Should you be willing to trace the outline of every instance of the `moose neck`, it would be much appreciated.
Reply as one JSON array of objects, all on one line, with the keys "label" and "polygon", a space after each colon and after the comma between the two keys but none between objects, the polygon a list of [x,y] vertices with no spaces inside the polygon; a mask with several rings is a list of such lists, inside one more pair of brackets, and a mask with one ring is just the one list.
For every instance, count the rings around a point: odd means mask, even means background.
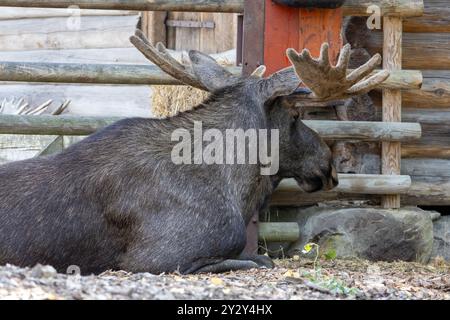
[{"label": "moose neck", "polygon": [[[262,106],[255,103],[250,99],[245,99],[245,94],[239,99],[228,99],[226,96],[217,98],[212,98],[201,107],[197,111],[202,120],[203,127],[217,129],[223,132],[229,129],[235,130],[240,128],[244,131],[253,130],[258,133],[262,129],[269,129],[268,122]],[[247,224],[255,213],[259,212],[267,203],[269,197],[272,193],[273,189],[273,176],[261,175],[261,165],[258,157],[257,164],[236,164],[223,166],[221,172],[223,178],[229,182],[227,187],[237,200],[245,221]],[[245,153],[249,158],[248,148]]]}]

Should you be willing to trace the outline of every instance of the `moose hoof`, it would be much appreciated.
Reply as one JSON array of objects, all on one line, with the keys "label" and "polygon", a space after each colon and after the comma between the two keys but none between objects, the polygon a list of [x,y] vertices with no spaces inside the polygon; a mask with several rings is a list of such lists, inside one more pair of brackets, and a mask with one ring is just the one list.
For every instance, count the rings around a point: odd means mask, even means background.
[{"label": "moose hoof", "polygon": [[230,259],[219,262],[215,264],[207,265],[198,269],[193,273],[219,273],[233,271],[242,270],[246,270],[260,267],[256,262],[248,260],[234,260]]},{"label": "moose hoof", "polygon": [[245,260],[249,260],[254,262],[261,268],[266,268],[271,269],[275,267],[275,265],[273,261],[270,257],[264,255],[250,254],[241,254],[240,259]]}]

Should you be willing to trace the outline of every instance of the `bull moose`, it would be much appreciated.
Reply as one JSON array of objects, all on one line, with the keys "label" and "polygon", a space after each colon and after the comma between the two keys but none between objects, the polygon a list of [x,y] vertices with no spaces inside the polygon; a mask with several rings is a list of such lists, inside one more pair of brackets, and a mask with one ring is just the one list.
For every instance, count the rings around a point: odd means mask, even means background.
[{"label": "bull moose", "polygon": [[[296,109],[283,103],[283,97],[294,93],[302,83],[310,89],[312,98],[326,100],[366,93],[389,77],[385,70],[369,76],[381,59],[378,54],[364,65],[351,72],[347,70],[350,51],[349,45],[343,48],[336,66],[330,65],[327,44],[323,45],[319,59],[313,59],[307,50],[299,54],[293,48],[286,51],[292,66],[267,77],[263,77],[264,67],[259,67],[251,76],[244,78],[233,75],[208,56],[197,51],[189,51],[190,65],[177,62],[160,43],[154,47],[139,30],[129,39],[145,56],[168,74],[185,84],[210,92],[209,98],[191,110],[166,119],[132,118],[121,120],[95,133],[60,153],[7,164],[0,167],[0,264],[10,263],[20,266],[32,266],[38,263],[52,265],[60,272],[73,265],[79,266],[83,274],[98,273],[109,269],[157,273],[178,271],[182,273],[215,272],[271,266],[272,262],[266,257],[242,253],[246,240],[246,226],[253,214],[261,209],[282,178],[294,178],[306,192],[331,189],[338,183],[329,148],[319,136],[302,122]],[[171,152],[176,142],[171,140],[171,133],[180,127],[192,132],[195,121],[201,121],[204,128],[214,128],[222,131],[229,128],[279,129],[279,171],[272,175],[260,175],[261,163],[232,165],[224,164],[175,164],[171,159]]]}]

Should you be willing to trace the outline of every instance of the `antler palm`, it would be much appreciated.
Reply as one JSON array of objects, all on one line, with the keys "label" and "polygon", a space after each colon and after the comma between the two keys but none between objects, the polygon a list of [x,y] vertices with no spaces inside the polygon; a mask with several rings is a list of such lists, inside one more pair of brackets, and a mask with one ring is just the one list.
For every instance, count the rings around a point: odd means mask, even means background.
[{"label": "antler palm", "polygon": [[309,51],[305,49],[299,54],[293,49],[288,49],[287,54],[298,76],[303,82],[313,93],[313,97],[320,100],[328,100],[348,98],[348,97],[366,93],[375,88],[389,77],[389,72],[384,70],[379,72],[374,75],[367,78],[381,62],[381,56],[378,54],[374,55],[367,63],[349,73],[348,72],[348,66],[350,58],[350,44],[344,46],[341,52],[336,66],[332,66],[329,60],[328,48],[328,44],[324,43],[321,48],[320,58],[316,59],[312,58]]}]

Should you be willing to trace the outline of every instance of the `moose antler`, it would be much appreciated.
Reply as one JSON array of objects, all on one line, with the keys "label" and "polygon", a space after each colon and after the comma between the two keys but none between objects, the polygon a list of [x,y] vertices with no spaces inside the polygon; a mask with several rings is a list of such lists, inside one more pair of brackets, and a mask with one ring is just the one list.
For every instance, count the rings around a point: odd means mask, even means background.
[{"label": "moose antler", "polygon": [[349,44],[345,45],[341,52],[336,66],[332,66],[329,60],[328,48],[328,44],[324,43],[321,48],[320,58],[316,59],[312,58],[309,51],[305,49],[299,54],[293,49],[288,49],[287,54],[298,76],[303,82],[313,93],[313,98],[323,100],[344,99],[356,95],[364,94],[375,88],[389,77],[389,72],[385,70],[379,72],[374,75],[367,78],[381,61],[381,56],[378,54],[374,55],[367,63],[347,74],[351,48]]},{"label": "moose antler", "polygon": [[152,45],[143,33],[138,29],[137,29],[134,36],[129,37],[131,42],[142,54],[156,65],[162,70],[174,78],[179,80],[184,83],[193,87],[203,90],[208,91],[208,90],[196,77],[190,68],[180,63],[174,58],[170,54],[162,43],[157,43],[156,47]]}]

